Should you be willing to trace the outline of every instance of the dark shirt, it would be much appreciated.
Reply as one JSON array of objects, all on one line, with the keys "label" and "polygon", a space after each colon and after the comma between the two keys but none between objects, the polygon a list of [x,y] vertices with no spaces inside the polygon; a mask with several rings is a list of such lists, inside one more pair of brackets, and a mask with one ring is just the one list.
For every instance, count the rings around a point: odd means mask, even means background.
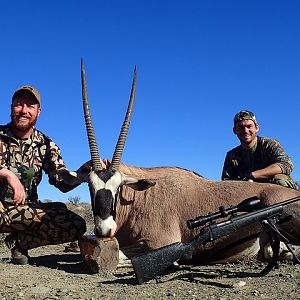
[{"label": "dark shirt", "polygon": [[[281,168],[283,174],[290,175],[293,169],[293,165],[290,159],[286,154],[278,141],[268,138],[257,136],[257,143],[255,147],[251,149],[244,149],[241,145],[227,152],[224,164],[222,175],[222,180],[243,180],[245,174],[256,170],[265,168],[275,163]],[[266,182],[269,180],[265,180]]]}]

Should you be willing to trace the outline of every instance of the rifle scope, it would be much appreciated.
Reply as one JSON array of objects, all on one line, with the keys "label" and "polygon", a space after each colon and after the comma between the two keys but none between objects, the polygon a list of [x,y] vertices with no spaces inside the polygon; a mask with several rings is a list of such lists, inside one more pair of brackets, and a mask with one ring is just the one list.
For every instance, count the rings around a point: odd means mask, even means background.
[{"label": "rifle scope", "polygon": [[187,220],[187,226],[190,230],[191,229],[204,225],[209,222],[212,222],[217,219],[226,217],[231,216],[235,213],[238,212],[250,212],[258,208],[259,208],[260,200],[259,198],[255,196],[255,197],[248,198],[239,203],[238,205],[231,207],[227,209],[226,210],[224,206],[219,206],[219,211],[211,213],[207,215],[203,216],[199,216],[189,220]]}]

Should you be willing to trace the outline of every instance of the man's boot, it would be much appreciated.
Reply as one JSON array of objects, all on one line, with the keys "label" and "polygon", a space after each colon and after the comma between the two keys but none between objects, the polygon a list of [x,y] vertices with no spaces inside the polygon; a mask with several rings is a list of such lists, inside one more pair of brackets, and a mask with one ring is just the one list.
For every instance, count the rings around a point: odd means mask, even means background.
[{"label": "man's boot", "polygon": [[6,246],[11,250],[11,262],[14,264],[20,265],[24,265],[28,264],[28,251],[24,249],[21,248],[19,243],[18,241],[18,237],[17,233],[10,233],[10,234],[6,236],[5,241]]}]

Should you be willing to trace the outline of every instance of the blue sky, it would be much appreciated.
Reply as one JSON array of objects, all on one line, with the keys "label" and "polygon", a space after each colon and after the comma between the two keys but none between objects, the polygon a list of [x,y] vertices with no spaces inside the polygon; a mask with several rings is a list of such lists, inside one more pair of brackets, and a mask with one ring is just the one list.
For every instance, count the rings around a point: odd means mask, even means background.
[{"label": "blue sky", "polygon": [[[24,84],[34,85],[42,94],[42,113],[36,126],[58,143],[67,166],[71,169],[76,169],[89,158],[89,154],[81,103],[80,58],[84,59],[87,78],[89,101],[101,155],[105,158],[111,158],[123,119],[129,97],[134,66],[137,66],[138,78],[135,108],[122,160],[126,163],[141,166],[178,166],[193,170],[210,179],[219,180],[226,152],[239,143],[232,131],[232,120],[235,113],[242,109],[252,110],[256,115],[261,127],[260,135],[278,139],[294,163],[293,177],[300,181],[299,130],[300,86],[300,1],[223,0],[165,1],[100,1],[60,1],[47,1],[6,1],[1,4],[0,18],[1,30],[1,49],[0,96],[2,107],[0,111],[1,124],[6,124],[10,119],[10,99],[14,90]],[[64,195],[49,184],[45,175],[39,191],[40,198],[64,201],[73,196],[80,196],[83,201],[89,201],[88,188],[85,184]]]}]

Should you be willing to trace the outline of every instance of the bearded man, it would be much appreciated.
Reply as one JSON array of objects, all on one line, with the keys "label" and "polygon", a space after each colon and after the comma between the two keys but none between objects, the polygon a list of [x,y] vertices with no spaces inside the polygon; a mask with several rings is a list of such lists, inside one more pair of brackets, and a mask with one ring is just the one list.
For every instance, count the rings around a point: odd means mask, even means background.
[{"label": "bearded man", "polygon": [[50,138],[34,127],[41,112],[41,97],[38,91],[32,86],[23,86],[14,92],[11,105],[11,122],[6,125],[0,126],[0,233],[9,233],[5,239],[6,245],[11,249],[12,263],[19,264],[27,264],[29,259],[28,250],[39,246],[76,241],[86,230],[86,223],[81,217],[67,209],[66,205],[60,202],[42,203],[38,198],[37,187],[42,180],[42,170],[48,175],[49,183],[63,192],[67,192],[76,187],[65,183],[57,174],[57,170],[66,167],[57,144]]}]

